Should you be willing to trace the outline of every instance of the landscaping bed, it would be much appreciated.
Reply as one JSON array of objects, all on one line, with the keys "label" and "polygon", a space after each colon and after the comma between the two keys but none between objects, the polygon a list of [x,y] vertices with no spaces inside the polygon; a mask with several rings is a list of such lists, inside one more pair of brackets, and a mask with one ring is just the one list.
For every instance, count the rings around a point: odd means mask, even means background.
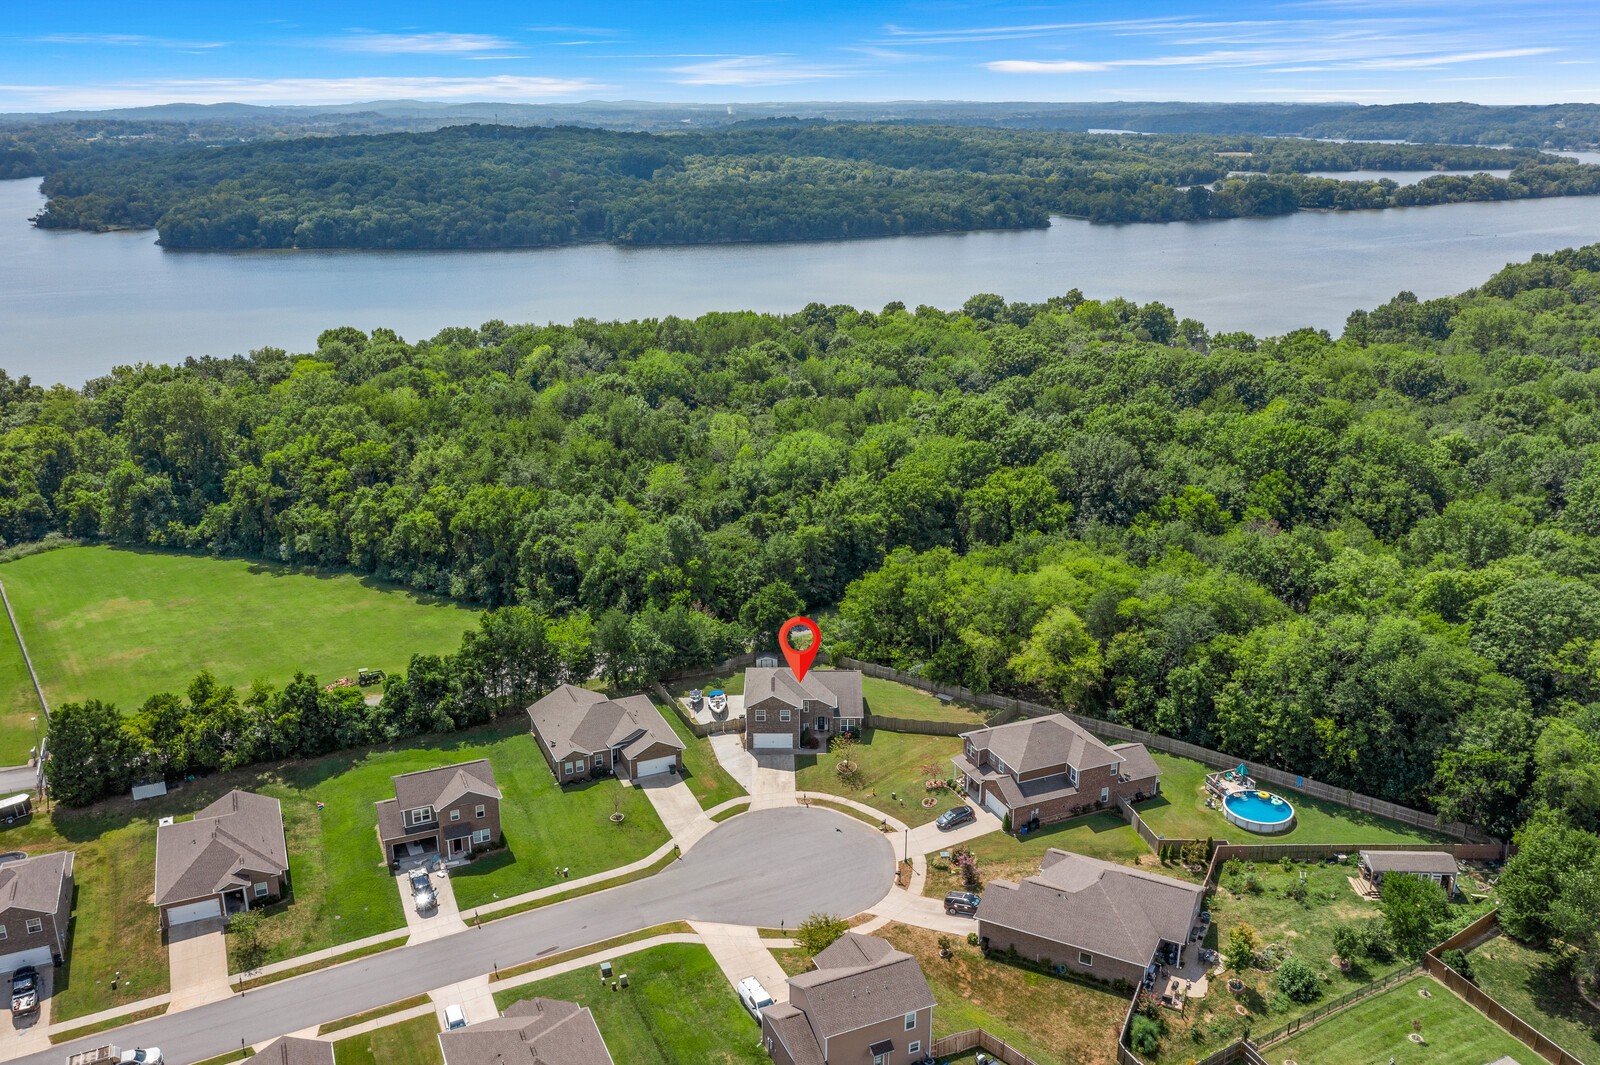
[{"label": "landscaping bed", "polygon": [[1600,1014],[1579,996],[1569,965],[1561,955],[1521,943],[1503,934],[1477,947],[1468,955],[1475,983],[1504,1006],[1573,1055],[1587,1062],[1600,1062]]},{"label": "landscaping bed", "polygon": [[[616,974],[628,973],[631,986],[619,992],[600,987],[594,969],[587,967],[495,994],[495,1006],[502,1011],[511,1003],[536,996],[577,1002],[591,1009],[613,1060],[630,1065],[763,1065],[769,1060],[758,1044],[759,1029],[742,1007],[708,949],[697,944],[669,944],[612,959]],[[353,1065],[341,1055],[339,1065]]]},{"label": "landscaping bed", "polygon": [[[1269,1061],[1287,1060],[1303,1065],[1348,1065],[1389,1060],[1444,1065],[1483,1064],[1506,1056],[1521,1061],[1538,1060],[1534,1053],[1436,981],[1422,975],[1400,983],[1327,1018],[1265,1051]],[[1415,1033],[1421,1036],[1421,1043],[1409,1038]],[[1430,997],[1423,998],[1418,991],[1427,990]]]},{"label": "landscaping bed", "polygon": [[[796,785],[799,790],[830,793],[869,805],[913,827],[930,822],[944,810],[965,800],[948,789],[927,790],[928,779],[947,779],[952,772],[951,758],[960,751],[961,741],[956,737],[933,736],[866,729],[848,752],[848,759],[857,765],[858,772],[853,783],[839,774],[837,765],[844,756],[837,750],[796,756]],[[938,800],[932,808],[925,808],[921,801],[930,794]]]}]

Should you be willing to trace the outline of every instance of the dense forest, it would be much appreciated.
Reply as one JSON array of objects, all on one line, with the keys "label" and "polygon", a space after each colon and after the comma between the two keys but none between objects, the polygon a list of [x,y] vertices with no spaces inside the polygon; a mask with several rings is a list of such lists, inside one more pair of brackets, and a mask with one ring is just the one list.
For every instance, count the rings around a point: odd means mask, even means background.
[{"label": "dense forest", "polygon": [[[125,368],[74,391],[0,377],[0,537],[19,544],[54,534],[342,567],[541,617],[548,676],[585,668],[581,644],[617,679],[710,660],[803,610],[827,614],[830,648],[982,689],[1024,692],[1444,813],[1505,835],[1542,803],[1591,833],[1600,827],[1600,244],[1509,267],[1470,294],[1423,302],[1407,295],[1350,318],[1342,339],[1307,330],[1272,339],[1216,334],[1158,304],[1084,301],[1076,292],[1033,306],[980,294],[956,312],[811,306],[796,315],[714,314],[700,318],[517,328],[496,321],[409,344],[387,331],[329,330],[309,356],[268,350],[230,359]],[[452,720],[454,670],[436,659],[391,682],[414,721]]]},{"label": "dense forest", "polygon": [[[941,126],[851,125],[772,121],[720,132],[656,135],[575,128],[454,127],[430,133],[275,140],[127,157],[58,170],[44,180],[48,201],[36,224],[46,228],[155,227],[170,248],[481,248],[546,246],[588,241],[651,244],[858,238],[944,231],[1045,226],[1053,213],[1101,222],[1168,221],[1280,214],[1306,208],[1341,210],[1600,193],[1600,169],[1525,150],[1208,137],[1118,137]],[[1441,174],[1405,188],[1387,181],[1343,182],[1296,174],[1308,169],[1507,168],[1511,178]]]}]

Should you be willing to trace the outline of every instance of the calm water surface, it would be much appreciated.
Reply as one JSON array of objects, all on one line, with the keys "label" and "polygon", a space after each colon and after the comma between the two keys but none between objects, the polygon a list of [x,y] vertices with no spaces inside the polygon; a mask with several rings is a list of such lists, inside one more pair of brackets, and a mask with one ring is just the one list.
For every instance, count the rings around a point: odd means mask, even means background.
[{"label": "calm water surface", "polygon": [[1538,252],[1600,241],[1600,196],[1169,225],[1096,226],[1060,218],[1047,230],[901,238],[856,242],[623,249],[603,245],[506,252],[166,252],[155,245],[155,232],[98,234],[37,231],[25,220],[42,206],[37,180],[0,181],[0,368],[44,382],[80,383],[119,364],[241,352],[266,345],[309,351],[320,331],[337,325],[392,328],[411,340],[497,318],[513,323],[692,315],[711,310],[793,311],[813,301],[875,309],[892,300],[952,308],[979,291],[1031,302],[1078,288],[1091,297],[1159,300],[1219,331],[1242,329],[1268,336],[1306,325],[1338,331],[1350,311],[1385,301],[1404,288],[1426,298],[1468,289],[1505,264]]}]

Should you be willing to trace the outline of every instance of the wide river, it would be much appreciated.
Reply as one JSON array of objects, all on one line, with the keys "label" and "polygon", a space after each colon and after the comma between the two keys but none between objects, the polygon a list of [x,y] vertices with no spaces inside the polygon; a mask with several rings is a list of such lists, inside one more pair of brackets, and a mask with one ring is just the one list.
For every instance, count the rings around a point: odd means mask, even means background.
[{"label": "wide river", "polygon": [[26,220],[43,205],[36,179],[0,181],[0,369],[45,383],[79,384],[120,364],[242,352],[265,346],[310,351],[319,332],[332,326],[390,327],[409,339],[430,337],[443,328],[500,319],[514,323],[694,315],[713,310],[793,311],[812,301],[876,309],[891,300],[953,308],[980,291],[1033,302],[1077,288],[1092,297],[1161,301],[1214,329],[1276,334],[1307,325],[1339,332],[1350,310],[1382,303],[1404,288],[1426,299],[1470,288],[1507,263],[1540,252],[1600,241],[1600,196],[1180,224],[1101,226],[1059,218],[1047,229],[841,242],[625,249],[602,245],[538,250],[466,252],[168,252],[155,245],[155,232],[96,234],[36,230]]}]

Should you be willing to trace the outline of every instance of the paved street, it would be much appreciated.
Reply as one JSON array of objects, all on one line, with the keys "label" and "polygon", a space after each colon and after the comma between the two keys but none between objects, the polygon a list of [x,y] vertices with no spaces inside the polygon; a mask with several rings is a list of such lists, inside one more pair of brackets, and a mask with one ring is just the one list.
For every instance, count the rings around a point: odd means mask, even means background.
[{"label": "paved street", "polygon": [[175,1063],[198,1061],[322,1022],[357,1013],[534,958],[678,919],[764,926],[794,925],[816,910],[853,915],[879,902],[892,882],[894,857],[886,839],[855,819],[826,810],[791,808],[747,813],[720,825],[678,862],[656,875],[615,889],[534,910],[452,935],[253,990],[229,999],[72,1042],[18,1060],[34,1065],[58,1065],[68,1054],[108,1042],[159,1047]]},{"label": "paved street", "polygon": [[26,792],[34,793],[37,783],[37,770],[33,767],[25,765],[21,766],[0,768],[0,797]]}]

